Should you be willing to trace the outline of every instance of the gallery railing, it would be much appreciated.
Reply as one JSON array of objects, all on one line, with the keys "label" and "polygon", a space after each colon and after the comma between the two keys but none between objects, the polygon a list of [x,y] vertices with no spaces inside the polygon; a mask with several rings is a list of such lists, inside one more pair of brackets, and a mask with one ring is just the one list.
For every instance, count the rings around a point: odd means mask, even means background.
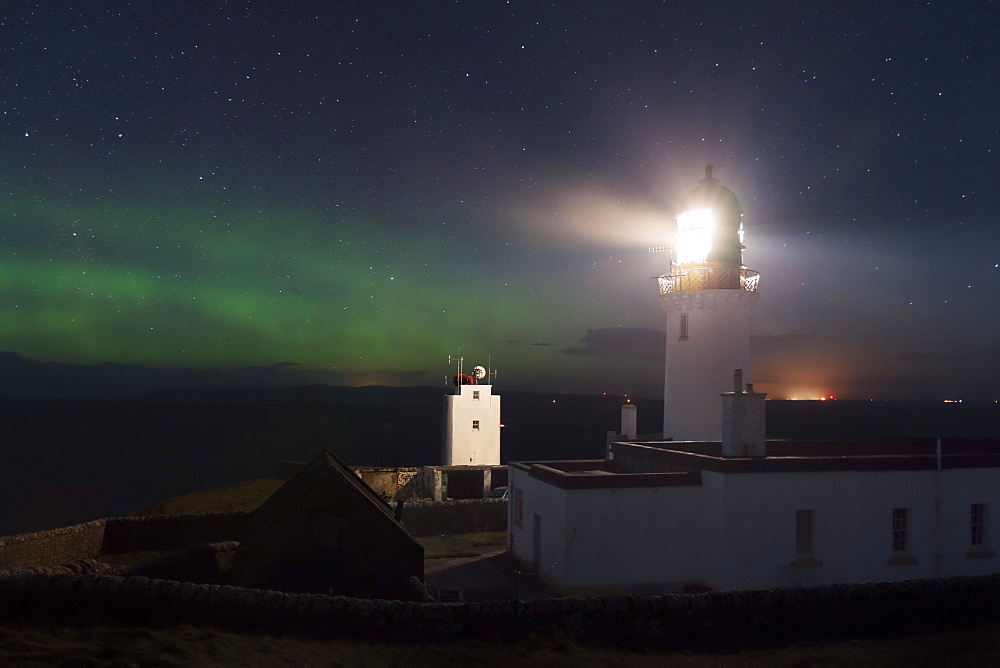
[{"label": "gallery railing", "polygon": [[675,292],[712,289],[741,289],[750,292],[757,292],[759,284],[759,272],[740,267],[726,266],[703,267],[680,269],[674,274],[668,274],[657,277],[660,294],[663,295]]}]

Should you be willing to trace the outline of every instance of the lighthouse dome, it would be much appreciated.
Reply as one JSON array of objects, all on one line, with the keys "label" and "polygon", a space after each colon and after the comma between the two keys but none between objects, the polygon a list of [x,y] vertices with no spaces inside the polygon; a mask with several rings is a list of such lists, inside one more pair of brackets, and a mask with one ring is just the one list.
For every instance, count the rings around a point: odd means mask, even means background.
[{"label": "lighthouse dome", "polygon": [[712,165],[707,165],[705,174],[705,178],[682,200],[681,213],[710,209],[714,219],[714,228],[711,234],[711,249],[705,259],[706,262],[742,262],[741,226],[742,212],[738,199],[730,190],[720,185],[719,180],[712,176]]}]

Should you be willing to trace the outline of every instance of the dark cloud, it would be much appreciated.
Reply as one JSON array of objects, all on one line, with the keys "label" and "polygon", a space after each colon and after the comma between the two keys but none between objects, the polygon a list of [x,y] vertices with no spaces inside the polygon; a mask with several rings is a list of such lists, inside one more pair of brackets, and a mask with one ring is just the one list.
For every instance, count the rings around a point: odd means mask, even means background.
[{"label": "dark cloud", "polygon": [[662,358],[665,334],[663,330],[652,328],[623,328],[605,328],[588,330],[580,341],[580,345],[566,348],[559,352],[572,355],[612,356],[625,357],[642,360],[654,360]]}]

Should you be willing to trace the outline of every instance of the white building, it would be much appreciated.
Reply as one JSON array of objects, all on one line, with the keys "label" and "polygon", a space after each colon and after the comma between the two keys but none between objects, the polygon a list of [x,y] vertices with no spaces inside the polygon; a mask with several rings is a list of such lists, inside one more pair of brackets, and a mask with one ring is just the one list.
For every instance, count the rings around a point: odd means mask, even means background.
[{"label": "white building", "polygon": [[[492,385],[470,384],[461,381],[456,384],[455,394],[446,395],[443,420],[442,466],[487,466],[500,464],[500,432],[501,428],[500,397],[492,393]],[[456,378],[467,379],[474,383],[474,378],[457,373]]]},{"label": "white building", "polygon": [[995,550],[1000,537],[1000,500],[1000,440],[945,439],[938,457],[933,439],[857,443],[769,441],[767,457],[723,457],[720,443],[692,442],[614,443],[607,460],[517,463],[510,466],[509,541],[513,556],[562,593],[653,593],[707,588],[740,589],[983,574],[1000,570]]},{"label": "white building", "polygon": [[509,547],[514,557],[561,593],[652,593],[704,589],[740,589],[981,574],[1000,571],[995,550],[1000,538],[1000,440],[955,439],[854,442],[765,441],[764,394],[753,392],[750,373],[750,312],[757,300],[757,274],[742,266],[741,216],[736,198],[713,179],[710,167],[678,218],[677,256],[669,274],[659,277],[660,299],[667,313],[664,436],[675,440],[611,442],[605,460],[513,463],[509,472]]}]

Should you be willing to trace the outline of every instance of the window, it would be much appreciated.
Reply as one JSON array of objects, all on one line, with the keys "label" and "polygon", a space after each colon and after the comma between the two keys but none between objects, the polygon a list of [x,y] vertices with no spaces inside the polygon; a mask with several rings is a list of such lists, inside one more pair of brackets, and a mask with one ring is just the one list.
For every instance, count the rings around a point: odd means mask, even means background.
[{"label": "window", "polygon": [[970,520],[971,518],[971,545],[976,547],[985,545],[986,519],[987,504],[983,503],[971,504]]},{"label": "window", "polygon": [[689,336],[689,314],[683,312],[680,316],[680,329],[679,340],[688,340]]},{"label": "window", "polygon": [[478,420],[473,420],[472,423],[472,429],[475,430],[479,430],[480,426],[480,421]]},{"label": "window", "polygon": [[476,390],[475,389],[472,393],[472,399],[475,400],[479,400],[480,398],[480,391]]},{"label": "window", "polygon": [[892,546],[893,552],[905,552],[907,548],[908,514],[908,508],[894,508],[892,512]]},{"label": "window", "polygon": [[796,525],[795,529],[796,547],[796,554],[802,556],[808,556],[813,554],[813,542],[814,516],[815,510],[796,510]]}]

